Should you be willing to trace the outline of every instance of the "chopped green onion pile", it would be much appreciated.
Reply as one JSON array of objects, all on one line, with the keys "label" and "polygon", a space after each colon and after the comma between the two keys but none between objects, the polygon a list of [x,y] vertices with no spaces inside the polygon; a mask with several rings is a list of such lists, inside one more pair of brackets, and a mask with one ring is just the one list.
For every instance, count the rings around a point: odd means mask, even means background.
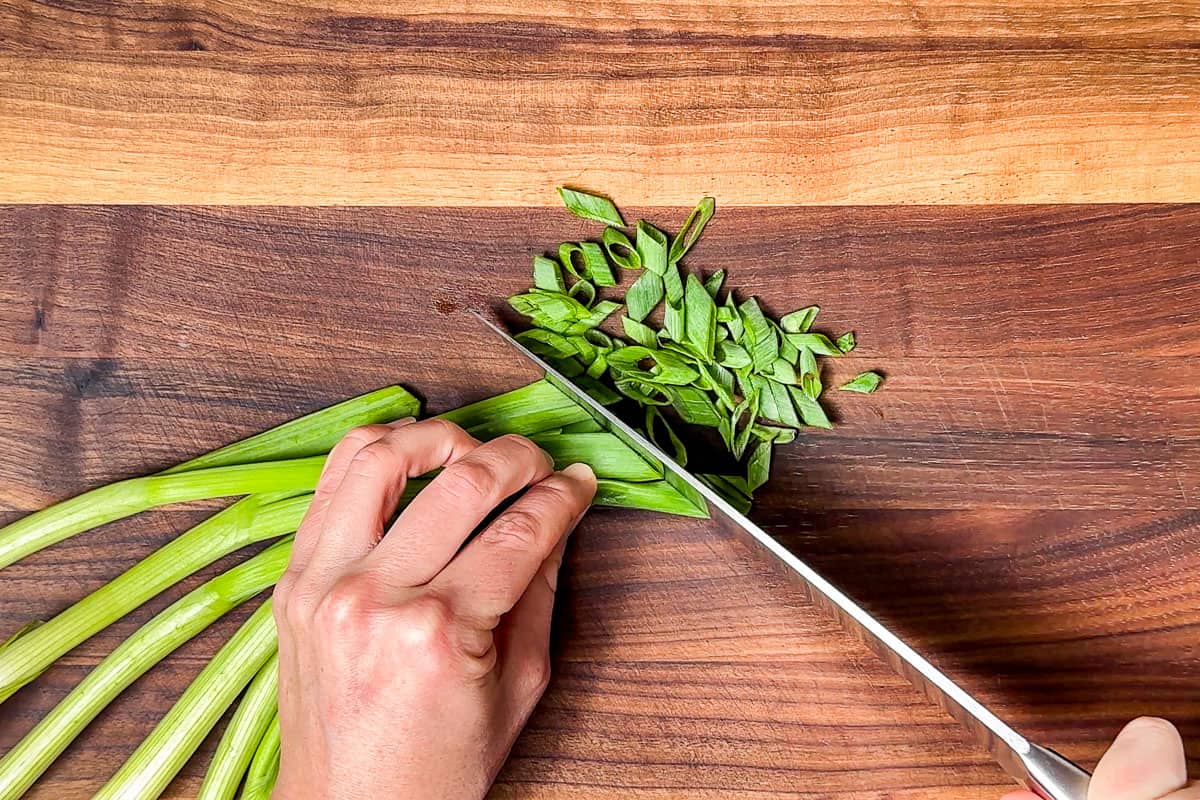
[{"label": "chopped green onion pile", "polygon": [[[739,302],[723,289],[724,271],[704,279],[681,270],[681,260],[699,238],[715,209],[711,198],[700,202],[673,239],[643,220],[630,232],[615,205],[606,198],[565,188],[559,192],[573,214],[607,225],[597,241],[563,242],[553,256],[534,257],[532,291],[508,299],[535,326],[517,337],[603,403],[628,405],[648,434],[686,465],[688,425],[715,429],[727,452],[744,464],[741,474],[702,474],[703,479],[743,509],[768,477],[772,445],[792,440],[798,428],[830,426],[819,400],[822,388],[818,358],[850,352],[856,344],[852,332],[833,339],[811,330],[818,308],[810,306],[772,321],[751,297]],[[220,497],[243,498],[191,528],[50,620],[14,626],[0,646],[0,704],[82,642],[178,582],[231,553],[270,541],[263,550],[177,599],[125,639],[0,759],[0,800],[20,798],[104,708],[159,661],[231,610],[273,586],[286,566],[292,543],[329,449],[352,427],[418,415],[419,400],[395,385],[363,395],[148,476],[110,483],[0,527],[0,569],[69,537],[166,504]],[[146,800],[158,797],[229,708],[237,702],[199,792],[201,800],[268,799],[278,772],[277,638],[267,598],[211,660],[144,741],[95,797]],[[708,516],[705,502],[601,426],[566,394],[545,380],[441,414],[483,440],[514,432],[534,439],[561,467],[580,460],[591,465],[599,479],[595,504],[696,517]],[[880,375],[867,371],[840,388],[868,394],[880,386]],[[429,482],[428,478],[412,480],[400,501],[402,507]],[[622,297],[614,297],[623,269],[638,274]]]},{"label": "chopped green onion pile", "polygon": [[[673,239],[643,219],[629,232],[617,207],[607,198],[569,189],[558,190],[568,209],[578,217],[606,224],[598,242],[569,242],[559,245],[556,258],[538,254],[533,257],[533,288],[509,298],[509,304],[534,326],[515,337],[604,404],[623,403],[641,408],[637,420],[654,441],[685,466],[689,455],[674,426],[680,423],[715,429],[729,454],[744,464],[744,474],[702,474],[698,475],[739,509],[748,510],[753,492],[768,480],[772,446],[792,441],[798,429],[832,427],[819,398],[823,390],[819,359],[847,354],[857,346],[853,331],[834,338],[812,330],[819,310],[815,304],[770,320],[753,297],[738,301],[731,288],[722,295],[726,271],[718,270],[704,279],[683,269],[681,263],[715,213],[714,199],[702,198]],[[860,393],[872,393],[883,380],[876,372],[866,372],[839,388]],[[637,274],[623,296],[602,291],[616,286],[621,269]],[[661,307],[661,323],[652,324],[647,320]]]}]

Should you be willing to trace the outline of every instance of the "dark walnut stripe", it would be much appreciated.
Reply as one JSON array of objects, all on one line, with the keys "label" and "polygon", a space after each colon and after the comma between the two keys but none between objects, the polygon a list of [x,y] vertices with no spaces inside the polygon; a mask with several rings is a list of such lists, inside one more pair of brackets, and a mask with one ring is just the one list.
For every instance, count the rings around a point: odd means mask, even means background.
[{"label": "dark walnut stripe", "polygon": [[[829,396],[839,429],[806,435],[781,453],[755,517],[1031,735],[1091,764],[1123,720],[1141,712],[1172,716],[1199,742],[1200,498],[1200,330],[1192,243],[1200,208],[1176,206],[722,209],[688,263],[698,271],[728,267],[732,283],[778,312],[817,301],[825,331],[857,330],[862,349],[829,369],[828,384],[873,366],[889,375],[884,389],[870,397]],[[595,228],[550,210],[14,207],[0,210],[0,508],[3,520],[111,479],[143,473],[357,392],[398,381],[419,392],[434,412],[519,385],[532,375],[462,315],[528,285],[528,255]],[[711,524],[600,510],[587,518],[572,545],[559,615],[554,684],[493,791],[496,798],[735,798],[995,798],[1007,781],[942,715],[821,616],[752,552]],[[47,618],[207,513],[183,508],[123,521],[34,555],[0,575],[0,637],[28,619]],[[142,738],[250,606],[154,669],[95,724],[31,795],[42,798],[87,798]],[[141,620],[238,558],[232,556],[94,638],[3,707],[0,750],[8,746]],[[213,740],[172,789],[175,798],[194,794]],[[630,209],[673,229],[686,209]]]},{"label": "dark walnut stripe", "polygon": [[[601,229],[556,209],[0,207],[0,288],[0,355],[146,359],[214,357],[248,365],[269,356],[326,364],[396,358],[394,376],[444,363],[437,346],[451,326],[470,345],[457,352],[469,360],[483,346],[483,335],[446,317],[460,307],[498,305],[504,296],[529,286],[529,257],[571,237],[597,235]],[[1195,232],[1200,225],[1200,205],[1076,206],[721,208],[687,262],[701,273],[727,267],[739,292],[756,295],[775,314],[816,301],[824,307],[818,327],[835,332],[854,326],[863,345],[859,358],[947,357],[1012,359],[1125,355],[1134,370],[1159,357],[1200,355],[1200,276],[1195,269]],[[688,209],[625,209],[631,220],[643,215],[673,231]],[[959,383],[953,371],[938,382]]]},{"label": "dark walnut stripe", "polygon": [[[1200,497],[1200,401],[1196,393],[1200,328],[1200,278],[1195,274],[1192,243],[1200,206],[1075,207],[724,209],[688,261],[698,271],[728,267],[732,284],[779,313],[812,302],[822,304],[822,330],[856,330],[861,348],[828,368],[825,383],[834,386],[867,367],[887,373],[887,390],[868,398],[832,392],[828,397],[841,431],[809,433],[779,459],[779,489],[801,508],[954,507],[1096,508],[1195,507]],[[529,286],[529,254],[597,228],[550,210],[15,208],[0,213],[0,259],[8,260],[0,302],[0,376],[8,390],[0,398],[0,428],[12,446],[0,503],[13,510],[34,508],[86,486],[158,467],[337,399],[392,382],[405,383],[440,410],[519,384],[532,376],[460,310],[501,306],[501,298]],[[684,211],[655,209],[646,215],[672,228]]]},{"label": "dark walnut stripe", "polygon": [[66,50],[250,50],[284,48],[502,47],[512,51],[543,52],[602,43],[634,46],[661,45],[691,48],[736,46],[813,51],[868,49],[920,49],[1151,48],[1195,46],[1200,36],[1200,16],[1189,6],[1160,0],[1052,5],[1026,0],[1004,0],[985,12],[971,2],[913,2],[898,4],[874,0],[838,0],[816,6],[796,0],[767,4],[744,0],[729,2],[614,2],[592,7],[561,0],[532,4],[501,0],[486,3],[450,2],[387,3],[377,0],[362,3],[255,0],[233,4],[212,0],[169,3],[158,0],[12,0],[0,8],[0,47]]}]

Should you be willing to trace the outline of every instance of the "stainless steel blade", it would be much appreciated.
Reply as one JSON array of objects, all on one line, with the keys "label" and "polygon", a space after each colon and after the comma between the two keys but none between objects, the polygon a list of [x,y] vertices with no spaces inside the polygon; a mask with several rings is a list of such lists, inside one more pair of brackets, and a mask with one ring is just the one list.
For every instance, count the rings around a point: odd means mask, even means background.
[{"label": "stainless steel blade", "polygon": [[639,433],[486,317],[472,311],[474,316],[543,372],[547,380],[580,403],[601,425],[651,461],[661,464],[672,484],[690,496],[701,498],[777,561],[798,580],[811,602],[834,617],[849,632],[861,640],[888,664],[963,725],[1012,778],[1047,800],[1086,800],[1089,774],[1067,759],[1024,738],[820,574],[815,571]]}]

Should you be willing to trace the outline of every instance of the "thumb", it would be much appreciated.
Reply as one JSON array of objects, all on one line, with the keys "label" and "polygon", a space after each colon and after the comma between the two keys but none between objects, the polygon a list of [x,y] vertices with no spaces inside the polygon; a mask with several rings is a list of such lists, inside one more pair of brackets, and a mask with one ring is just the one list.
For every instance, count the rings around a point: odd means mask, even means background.
[{"label": "thumb", "polygon": [[1151,717],[1141,717],[1130,722],[1123,728],[1097,765],[1090,784],[1087,800],[1156,800],[1186,785],[1187,779],[1185,753],[1180,735],[1171,723],[1163,719]]}]

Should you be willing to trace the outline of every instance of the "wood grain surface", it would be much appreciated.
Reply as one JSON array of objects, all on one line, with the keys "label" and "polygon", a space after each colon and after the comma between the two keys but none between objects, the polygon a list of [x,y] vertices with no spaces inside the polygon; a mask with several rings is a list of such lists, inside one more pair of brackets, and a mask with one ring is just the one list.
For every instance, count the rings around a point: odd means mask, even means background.
[{"label": "wood grain surface", "polygon": [[1200,8],[1175,0],[1136,0],[1087,3],[1080,0],[1022,0],[934,2],[927,0],[827,0],[823,2],[736,0],[701,2],[690,0],[616,1],[591,6],[565,0],[525,3],[512,0],[427,0],[400,5],[382,0],[192,0],[170,3],[141,0],[11,0],[0,8],[0,47],[58,50],[254,50],[272,48],[356,49],[361,47],[442,46],[457,48],[470,43],[520,42],[545,49],[586,41],[658,42],[692,47],[733,42],[810,49],[844,49],[850,47],[923,49],[1042,48],[1152,48],[1194,46],[1200,31]]},{"label": "wood grain surface", "polygon": [[[776,313],[816,301],[825,331],[857,330],[860,348],[831,368],[828,380],[879,367],[888,381],[878,395],[830,398],[839,426],[784,448],[754,517],[1030,735],[1091,766],[1122,721],[1141,712],[1169,716],[1200,743],[1200,289],[1194,242],[1200,207],[1151,205],[722,208],[688,261],[693,270],[730,269],[732,286],[757,295]],[[397,380],[421,393],[434,412],[513,387],[533,376],[462,314],[528,285],[528,256],[596,227],[547,209],[9,207],[0,209],[0,503],[4,520],[104,481],[139,474],[349,395]],[[939,711],[821,616],[755,554],[714,524],[600,510],[586,519],[570,550],[558,623],[554,682],[493,792],[494,798],[960,800],[998,797],[1008,781]],[[0,636],[27,619],[46,617],[109,578],[204,513],[181,508],[119,523],[51,548],[5,570],[0,581]],[[57,799],[86,798],[125,757],[248,609],[242,609],[150,672],[97,721],[30,795]],[[1,751],[138,623],[202,579],[196,576],[85,644],[2,707]],[[172,787],[171,797],[190,797],[203,773],[203,754]],[[674,229],[686,208],[627,210]]]},{"label": "wood grain surface", "polygon": [[42,51],[0,52],[0,153],[0,202],[456,205],[555,205],[557,183],[601,186],[628,203],[685,204],[704,192],[736,205],[1192,201],[1200,195],[1200,50],[1193,46],[1138,49],[880,49],[870,45],[811,50],[762,36],[693,46],[547,35],[477,43],[473,39],[338,51],[292,48],[242,52]]}]

